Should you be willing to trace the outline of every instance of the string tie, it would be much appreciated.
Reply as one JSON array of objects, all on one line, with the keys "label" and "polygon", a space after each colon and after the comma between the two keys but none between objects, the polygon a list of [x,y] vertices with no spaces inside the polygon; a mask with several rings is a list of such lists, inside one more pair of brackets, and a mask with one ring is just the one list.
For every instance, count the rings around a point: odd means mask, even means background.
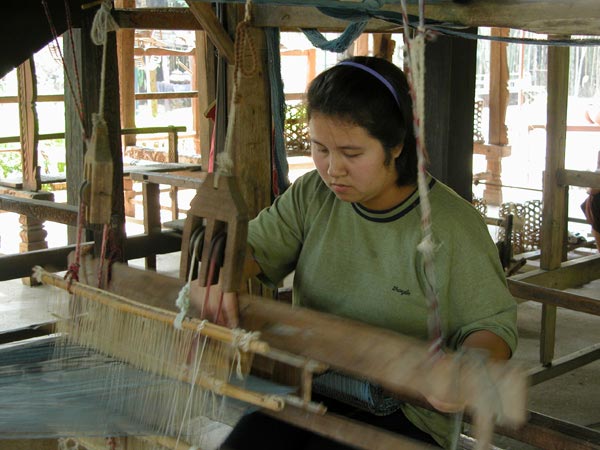
[{"label": "string tie", "polygon": [[208,320],[207,319],[203,319],[199,324],[196,330],[198,334],[202,334],[202,330],[203,331],[205,327],[208,322]]},{"label": "string tie", "polygon": [[250,348],[250,344],[254,341],[258,340],[260,336],[260,331],[247,332],[241,328],[232,329],[233,340],[232,338],[231,346],[234,351],[234,364],[236,364],[236,376],[241,380],[244,378],[241,365],[241,352],[247,353]]},{"label": "string tie", "polygon": [[174,327],[180,330],[182,329],[182,322],[186,315],[190,305],[190,286],[187,282],[181,289],[176,300],[176,305],[180,310],[175,319],[174,320]]},{"label": "string tie", "polygon": [[106,42],[106,36],[108,32],[119,30],[119,25],[112,16],[111,12],[112,8],[112,0],[103,0],[99,9],[94,17],[91,30],[91,36],[92,42],[96,45],[104,45]]}]

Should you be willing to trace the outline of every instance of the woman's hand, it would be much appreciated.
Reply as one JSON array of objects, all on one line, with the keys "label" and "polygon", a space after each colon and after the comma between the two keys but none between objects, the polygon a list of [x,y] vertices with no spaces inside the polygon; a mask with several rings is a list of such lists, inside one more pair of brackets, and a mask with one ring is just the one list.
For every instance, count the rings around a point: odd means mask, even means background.
[{"label": "woman's hand", "polygon": [[[452,355],[444,355],[434,363],[436,367],[436,371],[441,372],[448,371],[447,375],[439,378],[448,382],[443,385],[434,386],[431,393],[426,396],[427,401],[436,409],[442,412],[450,413],[459,412],[465,408],[464,400],[465,396],[460,393],[460,384],[452,385],[453,376],[457,376],[452,371],[452,358],[457,357]],[[486,330],[478,330],[468,335],[462,344],[462,348],[479,351],[484,353],[486,357],[493,361],[497,361],[508,360],[511,356],[511,350],[507,343],[497,335],[490,331]]]},{"label": "woman's hand", "polygon": [[190,303],[194,308],[193,315],[202,319],[206,319],[213,323],[231,328],[237,327],[239,323],[239,309],[237,293],[233,292],[223,293],[221,287],[220,283],[209,287],[204,287],[199,285],[198,280],[192,281],[190,293]]}]

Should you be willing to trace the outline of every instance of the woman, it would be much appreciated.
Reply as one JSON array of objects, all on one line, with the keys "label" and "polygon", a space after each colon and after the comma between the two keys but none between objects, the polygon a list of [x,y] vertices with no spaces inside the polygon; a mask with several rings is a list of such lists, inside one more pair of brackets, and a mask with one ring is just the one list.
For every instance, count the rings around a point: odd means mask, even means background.
[{"label": "woman", "polygon": [[[417,180],[416,146],[412,125],[412,112],[408,86],[403,72],[391,63],[378,58],[356,57],[342,62],[319,75],[308,88],[307,103],[312,156],[317,170],[302,177],[249,224],[248,242],[252,258],[247,267],[247,275],[257,275],[266,284],[277,286],[285,276],[294,271],[293,304],[346,317],[426,340],[428,311],[424,285],[426,281],[422,257],[417,247],[422,238]],[[493,358],[508,359],[516,347],[516,303],[508,291],[495,246],[479,213],[467,202],[434,178],[429,177],[433,235],[437,246],[435,253],[436,284],[446,347],[451,350],[467,347],[486,349]],[[271,448],[347,448],[286,425],[278,437],[265,437],[266,430],[279,429],[270,418],[254,413],[243,419],[222,446],[230,449]],[[443,415],[403,403],[392,415],[382,416],[356,412],[352,416],[408,435],[421,440],[448,446],[451,426]],[[236,296],[227,296],[223,321],[234,326],[237,322]],[[444,410],[452,408],[430,399],[434,406]]]}]

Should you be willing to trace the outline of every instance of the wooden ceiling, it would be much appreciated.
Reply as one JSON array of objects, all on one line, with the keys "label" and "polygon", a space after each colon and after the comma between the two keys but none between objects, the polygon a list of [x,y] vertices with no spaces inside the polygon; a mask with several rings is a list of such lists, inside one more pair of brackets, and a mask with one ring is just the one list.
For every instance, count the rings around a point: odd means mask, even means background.
[{"label": "wooden ceiling", "polygon": [[[454,0],[433,0],[426,7],[426,15],[429,19],[461,25],[468,27],[487,26],[522,29],[535,32],[560,36],[576,34],[600,36],[600,0],[581,0],[566,2],[558,2],[554,0],[474,0],[458,2]],[[3,4],[3,25],[0,29],[0,42],[2,49],[0,60],[0,78],[52,40],[52,34],[48,18],[41,0],[6,0]],[[254,19],[257,26],[277,26],[284,30],[296,30],[300,28],[318,28],[324,31],[339,31],[345,28],[348,22],[327,16],[312,6],[285,6],[286,0],[254,0]],[[138,11],[134,17],[131,10],[118,13],[120,23],[125,27],[187,29],[200,27],[185,9],[162,9],[160,19],[155,18],[153,10]],[[59,35],[68,29],[64,4],[70,5],[71,24],[78,26],[82,5],[86,0],[45,0],[54,26]],[[391,32],[399,29],[397,25],[375,19],[369,22],[368,31]],[[387,0],[383,11],[400,12],[400,2],[396,0]],[[414,5],[409,5],[410,12],[416,14],[418,8]],[[164,20],[170,16],[172,20]]]}]

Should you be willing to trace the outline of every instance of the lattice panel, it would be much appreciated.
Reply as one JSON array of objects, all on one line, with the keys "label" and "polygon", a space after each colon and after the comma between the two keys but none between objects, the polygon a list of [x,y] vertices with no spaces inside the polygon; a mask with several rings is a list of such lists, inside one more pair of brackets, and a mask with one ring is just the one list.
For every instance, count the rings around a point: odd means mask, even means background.
[{"label": "lattice panel", "polygon": [[[514,215],[512,238],[512,243],[513,253],[517,254],[538,249],[540,246],[540,241],[542,214],[542,208],[541,201],[537,200],[528,201],[523,204],[513,203],[506,203],[502,204],[499,214],[500,218],[505,218],[510,214]],[[500,228],[498,234],[498,240],[504,240],[505,236],[505,230]],[[518,226],[520,222],[523,226]]]},{"label": "lattice panel", "polygon": [[303,156],[310,155],[310,146],[308,132],[308,128],[305,105],[301,103],[295,104],[286,104],[286,111],[284,127],[284,137],[288,156]]},{"label": "lattice panel", "polygon": [[475,208],[484,218],[487,217],[488,207],[487,209],[487,204],[485,200],[481,198],[474,197],[472,201],[472,204]]}]

